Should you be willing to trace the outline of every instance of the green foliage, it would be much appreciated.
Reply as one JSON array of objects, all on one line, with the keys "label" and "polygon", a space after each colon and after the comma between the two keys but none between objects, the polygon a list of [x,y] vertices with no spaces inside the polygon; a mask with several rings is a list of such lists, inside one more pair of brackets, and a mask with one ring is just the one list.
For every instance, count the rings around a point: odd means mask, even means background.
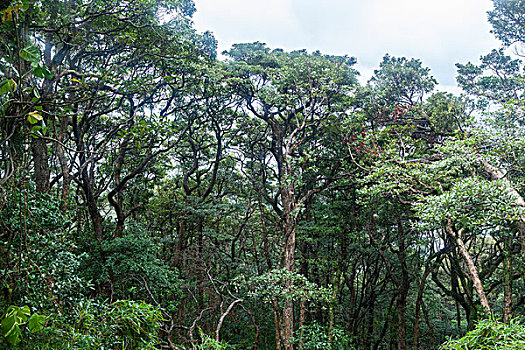
[{"label": "green foliage", "polygon": [[436,133],[441,134],[449,134],[464,130],[471,120],[470,113],[472,109],[470,105],[470,101],[463,97],[459,97],[449,93],[437,92],[430,96],[425,102],[424,111]]},{"label": "green foliage", "polygon": [[80,298],[89,286],[88,281],[82,278],[79,270],[81,264],[87,256],[78,250],[71,233],[68,229],[72,223],[60,210],[60,202],[48,194],[41,194],[23,189],[14,191],[7,196],[7,202],[0,212],[0,227],[8,234],[0,238],[1,245],[0,250],[3,254],[4,265],[0,265],[0,272],[5,278],[0,281],[1,286],[10,292],[7,297],[39,310],[45,310],[56,307],[58,303],[64,305],[70,305]]},{"label": "green foliage", "polygon": [[6,80],[1,82],[0,85],[0,95],[5,95],[11,92],[15,91],[17,86],[15,81],[12,79],[8,79]]},{"label": "green foliage", "polygon": [[415,206],[418,215],[425,223],[429,224],[433,227],[438,227],[447,219],[451,219],[461,227],[480,230],[494,228],[500,225],[504,225],[517,220],[519,213],[519,209],[513,202],[512,198],[508,193],[504,184],[499,181],[490,181],[480,178],[467,178],[457,182],[447,191],[440,195],[434,196],[425,196],[420,203]]},{"label": "green foliage", "polygon": [[37,47],[33,45],[29,45],[21,50],[19,54],[21,58],[31,63],[37,63],[40,61],[41,55],[40,51]]},{"label": "green foliage", "polygon": [[28,306],[19,307],[12,305],[8,307],[8,308],[6,313],[1,320],[1,327],[0,329],[2,334],[10,344],[16,345],[21,341],[23,336],[21,327],[26,325],[29,330],[33,333],[41,330],[44,328],[45,320],[45,316],[39,315],[36,313],[31,314],[31,312]]},{"label": "green foliage", "polygon": [[100,303],[94,301],[86,300],[74,307],[73,311],[67,316],[54,315],[49,318],[49,322],[41,333],[31,339],[31,346],[26,349],[52,350],[66,350],[131,349],[150,350],[157,349],[161,342],[159,332],[163,319],[161,310],[141,301],[120,300],[110,304]]},{"label": "green foliage", "polygon": [[436,79],[430,75],[430,69],[423,66],[422,62],[418,59],[408,59],[404,57],[393,57],[388,54],[384,56],[379,69],[374,72],[374,77],[369,81],[377,91],[383,103],[388,103],[391,108],[398,104],[402,104],[415,105],[423,101],[424,95],[432,91],[437,83]]},{"label": "green foliage", "polygon": [[[250,348],[256,338],[260,349],[268,350],[291,335],[290,312],[305,315],[310,324],[295,332],[294,343],[308,349],[394,348],[404,321],[407,339],[416,332],[414,319],[418,317],[420,343],[463,332],[477,317],[475,292],[456,248],[442,225],[449,220],[461,231],[495,313],[500,312],[503,296],[523,294],[522,220],[524,207],[516,204],[525,182],[524,79],[522,62],[497,49],[482,57],[481,62],[458,65],[458,82],[470,97],[432,92],[437,83],[420,60],[386,55],[368,85],[359,87],[354,57],[326,55],[319,52],[273,50],[259,42],[233,45],[224,62],[215,61],[216,41],[211,33],[198,34],[190,22],[196,6],[192,0],[146,0],[40,1],[0,1],[0,305],[2,316],[0,347],[15,346],[22,349],[153,349],[168,347],[159,334],[163,321],[170,343],[192,344],[197,349]],[[495,33],[507,45],[524,41],[523,0],[494,0],[495,9],[489,14]],[[473,340],[512,338],[503,324],[493,324],[493,330],[467,335]],[[486,164],[498,169],[505,177],[495,181]],[[199,341],[187,332],[201,325]],[[220,330],[223,343],[208,335]],[[519,312],[520,300],[515,298],[513,312]]]},{"label": "green foliage", "polygon": [[329,327],[323,326],[317,322],[312,323],[304,326],[296,331],[292,341],[296,345],[302,342],[304,350],[351,350],[355,349],[352,337],[347,334],[343,329],[336,327],[332,330],[332,339],[330,342]]},{"label": "green foliage", "polygon": [[85,248],[89,251],[90,258],[85,261],[84,270],[87,278],[91,279],[95,284],[104,290],[108,288],[119,298],[127,298],[163,302],[171,301],[169,307],[175,308],[174,302],[178,299],[179,287],[180,283],[177,277],[177,273],[158,257],[161,247],[159,240],[149,236],[147,232],[139,225],[130,224],[124,232],[125,236],[101,242],[95,242]]},{"label": "green foliage", "polygon": [[279,302],[286,300],[292,300],[297,301],[301,300],[314,301],[329,301],[332,294],[330,289],[319,286],[307,280],[304,276],[284,269],[274,269],[260,276],[255,277],[246,282],[249,291],[248,296],[260,298],[265,302],[269,303],[275,300]]},{"label": "green foliage", "polygon": [[479,66],[471,63],[463,64],[457,64],[458,72],[457,82],[460,87],[468,93],[481,98],[494,102],[500,103],[519,98],[523,93],[525,87],[520,60],[514,59],[510,56],[505,54],[503,49],[498,50],[494,49],[488,54],[481,57],[481,63]]},{"label": "green foliage", "polygon": [[525,31],[524,27],[523,14],[525,14],[525,2],[522,0],[493,0],[494,5],[494,9],[488,12],[490,22],[493,28],[493,32],[498,39],[508,46],[518,42],[525,43]]},{"label": "green foliage", "polygon": [[215,340],[214,338],[206,334],[199,327],[199,334],[201,338],[201,343],[197,345],[194,349],[197,350],[233,350],[236,348],[224,342],[223,342]]},{"label": "green foliage", "polygon": [[481,321],[477,324],[475,329],[467,333],[464,337],[457,340],[449,340],[441,346],[440,350],[516,350],[525,348],[525,327],[519,319],[513,319],[507,324],[502,323],[494,319],[486,319]]}]

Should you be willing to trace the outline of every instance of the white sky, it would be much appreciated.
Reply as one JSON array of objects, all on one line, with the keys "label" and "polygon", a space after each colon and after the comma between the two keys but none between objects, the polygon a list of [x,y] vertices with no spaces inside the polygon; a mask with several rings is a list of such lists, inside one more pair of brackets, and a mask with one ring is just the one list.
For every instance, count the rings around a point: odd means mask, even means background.
[{"label": "white sky", "polygon": [[211,30],[219,42],[219,53],[230,48],[232,44],[258,41],[266,43],[270,48],[281,48],[286,50],[305,49],[309,51],[319,50],[323,53],[355,56],[364,81],[371,77],[385,53],[421,59],[440,83],[440,89],[454,91],[456,70],[455,63],[477,62],[480,56],[499,46],[499,42],[491,35],[486,13],[492,6],[492,0],[298,0],[195,0],[197,11],[193,18],[198,31]]}]

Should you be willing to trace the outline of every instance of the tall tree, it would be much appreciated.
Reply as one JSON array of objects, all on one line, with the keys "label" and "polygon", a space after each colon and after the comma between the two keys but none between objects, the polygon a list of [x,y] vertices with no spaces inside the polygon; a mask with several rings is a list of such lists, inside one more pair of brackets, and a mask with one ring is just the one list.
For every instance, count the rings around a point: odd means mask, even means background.
[{"label": "tall tree", "polygon": [[[227,54],[232,61],[231,68],[235,75],[244,79],[240,83],[238,92],[244,99],[246,113],[250,119],[250,123],[261,124],[261,130],[267,134],[261,140],[264,146],[264,154],[261,166],[266,174],[272,174],[272,180],[263,177],[262,194],[280,217],[281,241],[281,256],[278,266],[290,272],[295,272],[296,228],[298,215],[302,207],[309,197],[327,187],[333,180],[330,173],[316,175],[312,178],[305,178],[304,165],[315,164],[316,152],[320,137],[325,133],[325,129],[337,114],[344,112],[350,91],[356,83],[353,58],[322,55],[318,53],[309,54],[303,51],[286,53],[281,50],[270,51],[266,46],[260,43],[234,45]],[[294,349],[290,341],[294,330],[294,306],[292,300],[287,300],[282,310],[282,319],[276,324],[284,349]],[[274,193],[269,193],[269,181],[276,181],[277,185]]]}]

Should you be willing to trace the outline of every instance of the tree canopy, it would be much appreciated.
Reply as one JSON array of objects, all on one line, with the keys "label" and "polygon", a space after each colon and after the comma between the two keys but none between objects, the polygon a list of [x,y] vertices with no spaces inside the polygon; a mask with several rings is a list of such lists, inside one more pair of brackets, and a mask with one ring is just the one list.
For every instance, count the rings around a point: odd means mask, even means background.
[{"label": "tree canopy", "polygon": [[480,62],[457,63],[457,82],[463,94],[442,93],[430,69],[420,59],[385,55],[369,82],[359,83],[356,57],[298,50],[289,52],[259,42],[235,44],[218,59],[216,41],[211,32],[197,33],[191,20],[196,8],[192,0],[12,0],[0,1],[0,348],[13,349],[397,349],[522,348],[525,289],[525,175],[524,64],[519,58],[524,40],[525,5],[519,0],[496,0],[487,17],[503,47],[481,56]]}]

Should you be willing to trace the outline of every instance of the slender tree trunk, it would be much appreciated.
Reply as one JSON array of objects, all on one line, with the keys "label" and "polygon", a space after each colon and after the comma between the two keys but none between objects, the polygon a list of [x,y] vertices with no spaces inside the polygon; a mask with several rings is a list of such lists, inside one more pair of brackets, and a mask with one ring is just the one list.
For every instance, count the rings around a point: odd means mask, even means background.
[{"label": "slender tree trunk", "polygon": [[[302,297],[300,301],[299,321],[299,325],[298,325],[300,333],[299,338],[298,350],[302,350],[304,345],[304,340],[303,338],[304,334],[304,330],[303,326],[305,325],[306,319],[306,302]],[[304,242],[303,243],[301,248],[301,252],[303,259],[300,265],[300,274],[307,278],[309,274],[308,257],[308,243]],[[311,221],[311,217],[310,213],[309,206],[307,206],[306,213],[306,219],[308,222]]]},{"label": "slender tree trunk", "polygon": [[449,219],[446,226],[447,231],[455,240],[459,250],[467,266],[468,271],[473,284],[476,291],[480,299],[481,304],[485,310],[487,314],[491,314],[491,309],[487,298],[485,294],[483,286],[478,274],[477,269],[473,260],[470,254],[466,248],[462,238],[463,228],[456,232],[453,227],[452,221]]},{"label": "slender tree trunk", "polygon": [[431,349],[435,349],[437,347],[435,335],[434,328],[429,316],[428,311],[423,300],[421,300],[421,305],[425,321],[429,330],[430,336],[430,341]]},{"label": "slender tree trunk", "polygon": [[[47,144],[45,140],[41,138],[36,138],[30,137],[30,144],[34,169],[34,177],[37,192],[42,193],[48,193],[50,190],[50,172],[48,160]],[[18,61],[15,65],[18,75],[18,87],[17,91],[20,104],[30,101],[23,101],[30,96],[24,96],[24,87],[31,86],[31,63],[25,60],[18,54]],[[25,48],[30,40],[29,36],[30,26],[30,21],[26,20],[18,22],[13,19],[14,29],[19,32],[16,34],[17,52]],[[34,4],[31,4],[26,12],[26,15],[29,20]]]},{"label": "slender tree trunk", "polygon": [[[381,344],[385,338],[390,324],[391,322],[391,316],[393,308],[393,305],[395,301],[396,297],[394,296],[391,300],[388,309],[388,313],[384,319],[383,325],[381,330],[374,344],[373,345],[373,350],[378,350],[381,348],[379,348]],[[370,337],[372,340],[373,336],[373,321],[371,325],[369,328]]]},{"label": "slender tree trunk", "polygon": [[36,185],[36,190],[41,193],[48,193],[50,190],[50,171],[48,161],[47,145],[45,140],[40,138],[31,138],[31,148],[33,156],[34,172],[35,179]]},{"label": "slender tree trunk", "polygon": [[355,281],[356,269],[355,264],[352,268],[352,271],[350,275],[349,281],[346,283],[349,288],[350,300],[349,304],[348,317],[348,323],[347,330],[355,334],[356,329],[354,319],[356,318],[355,313],[356,315],[356,294]]},{"label": "slender tree trunk", "polygon": [[98,203],[98,199],[95,195],[86,169],[82,169],[82,177],[81,186],[84,192],[86,201],[88,208],[88,212],[90,216],[93,226],[94,233],[97,240],[102,240],[103,236],[103,229],[102,225],[103,223],[103,219],[99,212]]},{"label": "slender tree trunk", "polygon": [[69,166],[64,152],[64,148],[61,144],[64,142],[67,131],[68,123],[68,116],[61,116],[59,128],[58,141],[56,146],[57,156],[59,160],[62,174],[62,192],[61,196],[62,202],[61,209],[64,213],[67,210],[69,194],[70,194],[71,177],[69,173]]},{"label": "slender tree trunk", "polygon": [[[295,248],[296,242],[295,219],[292,211],[295,209],[295,198],[291,186],[282,186],[282,197],[284,222],[283,226],[284,244],[284,252],[282,260],[282,265],[287,271],[294,272],[295,268]],[[293,300],[287,299],[284,303],[282,325],[282,334],[285,350],[293,350],[293,345],[290,341],[292,337],[294,329],[294,305]],[[293,282],[291,280],[286,282],[285,288],[290,288]]]},{"label": "slender tree trunk", "polygon": [[274,318],[275,332],[276,346],[276,350],[281,350],[281,323],[279,319],[279,309],[277,301],[274,299],[273,301],[272,299]]},{"label": "slender tree trunk", "polygon": [[421,317],[421,306],[423,299],[423,294],[426,283],[426,280],[430,271],[430,267],[429,263],[427,263],[424,270],[423,274],[421,278],[421,281],[418,287],[418,292],[416,300],[415,311],[415,316],[413,336],[413,348],[418,350],[419,346],[419,336]]},{"label": "slender tree trunk", "polygon": [[407,350],[406,339],[406,324],[405,317],[406,299],[406,295],[400,295],[396,304],[396,307],[398,319],[398,350]]},{"label": "slender tree trunk", "polygon": [[304,335],[304,331],[303,327],[305,323],[306,317],[306,303],[304,299],[301,299],[300,303],[299,324],[300,335],[299,336],[300,340],[298,346],[298,350],[302,350],[302,349],[304,345],[304,341],[303,337]]},{"label": "slender tree trunk", "polygon": [[512,278],[511,255],[511,237],[505,238],[505,245],[504,269],[504,311],[503,322],[508,324],[512,315]]},{"label": "slender tree trunk", "polygon": [[368,317],[367,321],[368,321],[366,325],[367,333],[364,338],[364,348],[367,349],[371,349],[374,339],[374,325],[375,303],[375,299],[376,299],[374,291],[372,290],[370,295],[369,306]]},{"label": "slender tree trunk", "polygon": [[399,247],[397,251],[397,255],[401,266],[401,275],[402,273],[401,281],[398,282],[398,299],[396,304],[398,313],[398,350],[407,350],[406,337],[406,322],[405,315],[407,299],[410,286],[410,279],[407,262],[405,236],[409,232],[404,229],[401,219],[398,219],[398,243]]},{"label": "slender tree trunk", "polygon": [[456,300],[455,299],[456,315],[456,323],[457,325],[458,333],[461,332],[461,311],[459,302]]},{"label": "slender tree trunk", "polygon": [[336,303],[339,291],[340,285],[341,275],[340,270],[338,265],[333,274],[333,282],[332,280],[333,290],[332,299],[329,306],[329,342],[332,343],[333,341],[333,337],[335,321],[335,316],[334,307]]}]

